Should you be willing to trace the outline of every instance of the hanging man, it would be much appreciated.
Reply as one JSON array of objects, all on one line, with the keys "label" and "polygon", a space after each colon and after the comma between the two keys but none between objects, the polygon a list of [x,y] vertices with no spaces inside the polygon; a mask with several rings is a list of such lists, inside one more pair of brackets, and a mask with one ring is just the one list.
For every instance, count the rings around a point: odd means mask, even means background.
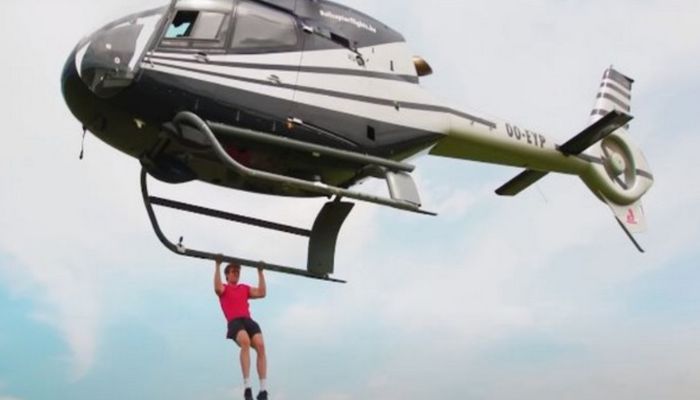
[{"label": "hanging man", "polygon": [[222,283],[220,268],[222,261],[222,257],[218,257],[215,261],[214,289],[218,297],[225,317],[228,322],[227,338],[234,340],[240,348],[240,363],[244,380],[244,400],[253,400],[250,378],[250,350],[251,346],[256,352],[257,356],[256,366],[260,382],[260,390],[256,400],[269,400],[266,385],[267,366],[265,348],[262,333],[260,327],[251,317],[248,299],[260,299],[266,297],[266,287],[262,261],[258,266],[258,287],[252,287],[248,285],[239,283],[241,266],[233,263],[228,264],[224,271],[226,283]]}]

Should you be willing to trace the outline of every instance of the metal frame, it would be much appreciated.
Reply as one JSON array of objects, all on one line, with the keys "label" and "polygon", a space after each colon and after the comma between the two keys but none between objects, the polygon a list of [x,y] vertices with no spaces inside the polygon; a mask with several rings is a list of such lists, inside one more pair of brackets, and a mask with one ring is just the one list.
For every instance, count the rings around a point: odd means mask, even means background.
[{"label": "metal frame", "polygon": [[[354,203],[339,201],[344,197],[360,200],[414,212],[435,215],[420,209],[420,199],[409,173],[415,169],[412,165],[359,153],[331,148],[218,123],[208,123],[193,113],[185,111],[177,114],[173,121],[175,129],[164,129],[164,134],[177,135],[182,131],[178,128],[185,124],[201,133],[205,140],[200,142],[210,145],[209,149],[222,163],[245,179],[251,181],[263,181],[287,185],[303,191],[336,198],[326,203],[317,215],[311,230],[286,225],[153,196],[148,193],[146,168],[142,168],[140,180],[143,201],[156,236],[166,248],[177,254],[197,258],[214,260],[222,256],[217,253],[185,248],[182,236],[178,244],[172,242],[163,234],[153,209],[154,205],[250,225],[309,238],[307,265],[305,269],[273,264],[262,264],[258,261],[230,256],[223,256],[222,260],[248,266],[261,267],[267,270],[334,282],[345,282],[329,277],[333,272],[337,236],[346,218],[352,210]],[[319,157],[323,156],[335,159],[354,162],[381,172],[389,187],[391,198],[375,196],[338,187],[258,170],[244,166],[228,155],[214,134],[213,129],[221,135],[263,143],[311,153]],[[168,141],[164,136],[162,142]]]},{"label": "metal frame", "polygon": [[252,139],[260,142],[274,144],[285,147],[317,154],[322,154],[335,158],[364,163],[368,165],[383,168],[391,173],[395,171],[401,172],[412,171],[414,166],[377,157],[306,143],[246,129],[215,123],[208,124],[194,113],[188,111],[184,111],[177,114],[174,120],[175,125],[186,123],[201,132],[211,145],[214,153],[223,163],[245,179],[263,181],[287,185],[294,188],[329,197],[333,196],[350,198],[423,214],[436,215],[432,212],[421,210],[418,203],[398,198],[391,198],[376,196],[325,184],[321,182],[314,182],[258,170],[244,166],[228,155],[211,130],[215,129],[222,134],[226,134],[240,138]]},{"label": "metal frame", "polygon": [[[214,131],[220,134],[237,138],[253,140],[265,144],[270,144],[295,150],[304,151],[347,161],[381,166],[392,170],[410,172],[414,171],[415,166],[405,163],[355,152],[337,149],[325,146],[308,143],[301,141],[288,138],[214,122],[206,122],[213,132]],[[303,122],[291,119],[290,123],[297,124],[303,124]]]},{"label": "metal frame", "polygon": [[[324,247],[325,254],[320,257],[330,263],[322,264],[311,264],[319,256],[311,256],[312,246],[319,247],[314,243],[319,243],[317,238],[321,237],[325,239],[320,245],[327,244],[329,231],[325,230],[321,232],[317,230],[316,225],[324,226],[318,218],[312,230],[304,229],[252,218],[161,198],[150,196],[148,192],[147,181],[147,173],[144,167],[141,172],[140,181],[143,201],[155,234],[165,247],[176,254],[195,258],[214,260],[221,256],[219,253],[210,252],[187,248],[183,245],[181,236],[178,244],[171,242],[162,231],[152,205],[156,205],[207,216],[251,225],[310,238],[309,248],[310,253],[308,270],[286,266],[266,263],[262,264],[263,269],[272,271],[339,283],[345,283],[345,281],[328,277],[333,269],[333,255],[335,251],[335,239],[342,223],[352,207],[352,203],[338,201],[327,203],[332,205],[337,204],[346,213],[336,224],[337,229],[332,239],[332,248]],[[257,267],[261,265],[259,261],[231,256],[223,255],[222,261],[235,263],[245,266]]]}]

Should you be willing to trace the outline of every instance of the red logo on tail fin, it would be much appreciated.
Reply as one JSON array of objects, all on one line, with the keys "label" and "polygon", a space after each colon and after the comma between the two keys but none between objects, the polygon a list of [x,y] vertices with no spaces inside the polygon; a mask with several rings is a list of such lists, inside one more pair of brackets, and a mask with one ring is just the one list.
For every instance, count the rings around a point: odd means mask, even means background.
[{"label": "red logo on tail fin", "polygon": [[632,224],[634,225],[638,224],[638,222],[635,215],[633,207],[627,210],[629,211],[628,212],[626,217],[626,221],[628,224]]}]

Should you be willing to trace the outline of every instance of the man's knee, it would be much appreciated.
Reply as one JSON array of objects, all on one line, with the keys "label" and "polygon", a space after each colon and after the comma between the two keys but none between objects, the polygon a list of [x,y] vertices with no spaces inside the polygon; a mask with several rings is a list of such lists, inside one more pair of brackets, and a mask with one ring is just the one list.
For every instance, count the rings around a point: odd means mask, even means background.
[{"label": "man's knee", "polygon": [[242,330],[238,334],[236,338],[236,343],[243,349],[247,349],[251,347],[251,341],[246,332]]},{"label": "man's knee", "polygon": [[255,349],[258,354],[265,354],[265,345],[261,335],[259,334],[258,334],[253,337],[251,345]]},{"label": "man's knee", "polygon": [[253,346],[257,353],[261,355],[264,355],[265,353],[265,345],[262,343]]}]

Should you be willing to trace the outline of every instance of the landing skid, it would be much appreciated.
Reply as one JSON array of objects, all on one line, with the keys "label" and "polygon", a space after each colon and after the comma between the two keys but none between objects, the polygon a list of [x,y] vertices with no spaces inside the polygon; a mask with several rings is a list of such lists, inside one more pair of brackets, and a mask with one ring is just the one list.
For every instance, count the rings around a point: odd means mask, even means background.
[{"label": "landing skid", "polygon": [[[146,169],[142,169],[140,181],[144,204],[156,236],[167,249],[179,255],[202,259],[214,260],[220,257],[219,253],[210,252],[187,248],[183,245],[181,237],[179,243],[175,244],[167,238],[160,228],[153,206],[154,205],[260,227],[290,234],[309,237],[308,265],[306,270],[287,266],[265,263],[262,269],[288,274],[327,281],[345,283],[345,281],[329,277],[333,270],[336,239],[342,224],[355,204],[338,200],[326,203],[319,213],[311,230],[304,229],[253,218],[152,196],[148,193]],[[259,267],[260,261],[225,255],[221,260],[245,266]]]},{"label": "landing skid", "polygon": [[[192,152],[211,152],[226,166],[248,181],[255,181],[283,185],[314,194],[335,197],[334,201],[327,202],[319,212],[311,229],[304,229],[152,196],[148,195],[146,167],[141,171],[141,186],[144,203],[156,235],[166,248],[180,255],[213,260],[219,257],[218,253],[189,249],[180,243],[176,244],[168,240],[161,230],[153,209],[154,205],[250,225],[309,238],[307,269],[265,263],[264,268],[273,271],[334,282],[345,282],[329,277],[333,273],[336,242],[340,229],[355,203],[339,201],[345,197],[418,213],[432,215],[436,214],[421,209],[420,197],[410,174],[415,169],[412,165],[364,154],[311,144],[264,133],[216,123],[207,123],[192,112],[181,112],[173,119],[175,131],[169,129],[163,130],[164,138],[152,153],[156,154],[166,146],[168,140],[179,138],[183,124],[193,128],[202,136],[196,137],[198,145]],[[244,166],[227,154],[212,131],[226,136],[255,141],[265,144],[358,164],[373,171],[386,180],[390,196],[382,197],[322,183],[272,173]],[[223,260],[247,266],[257,266],[260,262],[226,255]],[[142,159],[144,166],[149,165],[148,159]]]}]

